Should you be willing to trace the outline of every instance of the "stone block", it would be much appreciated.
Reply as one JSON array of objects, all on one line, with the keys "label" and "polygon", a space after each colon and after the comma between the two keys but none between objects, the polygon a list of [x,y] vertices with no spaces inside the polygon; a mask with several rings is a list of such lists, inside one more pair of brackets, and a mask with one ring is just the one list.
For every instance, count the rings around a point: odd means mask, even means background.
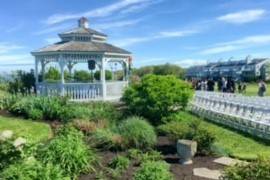
[{"label": "stone block", "polygon": [[192,159],[195,154],[197,151],[197,142],[189,140],[178,140],[177,143],[177,152],[180,157],[180,163],[183,164],[192,164]]}]

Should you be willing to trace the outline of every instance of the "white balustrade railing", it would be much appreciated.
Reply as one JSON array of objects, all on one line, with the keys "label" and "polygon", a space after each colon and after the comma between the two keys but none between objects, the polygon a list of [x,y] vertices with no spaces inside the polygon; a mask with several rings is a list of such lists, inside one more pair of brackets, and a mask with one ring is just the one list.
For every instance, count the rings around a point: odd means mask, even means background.
[{"label": "white balustrade railing", "polygon": [[[102,93],[102,83],[98,82],[99,83],[67,83],[63,84],[59,83],[46,83],[45,82],[37,84],[37,93],[41,95],[48,96],[58,96],[60,95],[69,97],[72,100],[101,100],[103,96]],[[115,82],[106,82],[106,93],[107,91],[106,97],[110,98],[117,97],[121,97],[124,89],[128,84],[128,82],[126,81],[119,81]]]},{"label": "white balustrade railing", "polygon": [[124,90],[128,85],[128,82],[126,81],[117,81],[115,82],[106,82],[107,94],[107,96],[121,96]]},{"label": "white balustrade railing", "polygon": [[217,123],[223,124],[239,130],[244,131],[253,135],[258,136],[265,139],[270,139],[270,97],[249,97],[236,94],[224,93],[215,92],[197,91],[191,103],[191,109],[194,113]]}]

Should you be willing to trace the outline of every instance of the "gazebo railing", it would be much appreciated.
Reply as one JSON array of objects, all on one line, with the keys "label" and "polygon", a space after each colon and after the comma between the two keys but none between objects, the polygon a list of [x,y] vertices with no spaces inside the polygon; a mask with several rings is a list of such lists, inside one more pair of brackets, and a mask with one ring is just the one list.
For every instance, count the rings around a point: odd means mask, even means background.
[{"label": "gazebo railing", "polygon": [[122,94],[124,90],[128,85],[128,82],[126,81],[113,81],[111,82],[106,82],[107,96],[122,96]]},{"label": "gazebo railing", "polygon": [[69,84],[64,84],[64,95],[69,97],[73,100],[85,100],[96,99],[100,99],[102,96],[101,92],[102,84],[100,83],[67,83]]},{"label": "gazebo railing", "polygon": [[[50,96],[60,96],[60,95],[69,97],[72,100],[84,101],[91,100],[100,100],[103,98],[102,91],[102,84],[101,82],[93,83],[68,83],[62,84],[57,82],[53,83],[44,82],[42,83],[38,83],[37,86],[37,92],[39,95]],[[123,90],[127,87],[128,83],[127,81],[113,81],[109,82],[106,82],[106,90],[107,94],[106,95],[107,99],[113,99],[118,98],[118,99],[122,96]]]}]

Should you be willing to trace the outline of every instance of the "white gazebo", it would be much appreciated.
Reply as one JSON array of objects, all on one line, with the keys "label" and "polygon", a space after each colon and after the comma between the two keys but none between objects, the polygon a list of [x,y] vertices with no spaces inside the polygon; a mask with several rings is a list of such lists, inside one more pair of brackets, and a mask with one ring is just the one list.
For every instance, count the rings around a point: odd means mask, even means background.
[{"label": "white gazebo", "polygon": [[[105,34],[96,31],[92,29],[88,28],[88,20],[83,17],[78,22],[78,27],[63,33],[59,34],[61,41],[32,52],[32,55],[35,56],[35,73],[37,94],[47,96],[67,96],[72,100],[88,101],[93,100],[116,100],[120,98],[124,89],[128,84],[128,78],[131,59],[131,53],[123,49],[117,47],[110,44],[106,43],[107,37]],[[100,71],[100,80],[88,83],[70,82],[65,82],[64,74],[65,68],[70,73],[72,73],[74,66],[80,63],[84,63],[95,71]],[[123,79],[119,81],[114,80],[110,81],[106,81],[105,74],[106,65],[111,62],[121,64],[123,72]],[[48,82],[44,81],[44,75],[47,67],[51,63],[58,64],[61,74],[61,79],[57,82]],[[40,83],[38,79],[42,79]],[[40,74],[42,78],[39,78]]]}]

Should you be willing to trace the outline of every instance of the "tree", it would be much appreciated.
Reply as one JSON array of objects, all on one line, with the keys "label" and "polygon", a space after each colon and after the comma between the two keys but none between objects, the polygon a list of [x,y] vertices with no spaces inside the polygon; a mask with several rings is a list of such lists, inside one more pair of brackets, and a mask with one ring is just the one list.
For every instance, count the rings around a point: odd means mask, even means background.
[{"label": "tree", "polygon": [[35,81],[34,70],[32,70],[29,72],[22,71],[20,70],[21,71],[17,71],[11,76],[13,76],[13,80],[8,83],[8,91],[11,93],[16,94],[20,92],[20,93],[25,94],[30,94],[32,89],[36,90],[35,89]]},{"label": "tree", "polygon": [[88,71],[84,70],[78,70],[80,71],[75,71],[74,74],[74,80],[81,82],[88,82],[93,80],[93,78],[92,78],[90,73]]},{"label": "tree", "polygon": [[155,124],[159,124],[162,118],[167,116],[173,113],[177,110],[185,108],[188,102],[191,97],[193,92],[190,84],[178,79],[174,76],[169,75],[165,76],[157,75],[147,75],[142,78],[140,82],[133,84],[125,90],[122,100],[125,102],[128,107],[128,109],[131,113],[143,116],[147,118]]},{"label": "tree", "polygon": [[45,73],[45,80],[60,80],[61,76],[60,72],[59,71],[56,67],[49,67],[48,71]]},{"label": "tree", "polygon": [[[105,79],[108,80],[112,80],[112,75],[111,71],[107,70],[105,72]],[[96,71],[94,74],[94,78],[97,80],[100,80],[100,71]]]},{"label": "tree", "polygon": [[146,66],[136,69],[134,69],[133,73],[134,75],[138,75],[139,77],[143,77],[143,76],[148,74],[163,75],[173,75],[177,77],[178,78],[182,79],[184,78],[185,70],[182,68],[176,65],[171,64],[167,63],[162,65]]}]

